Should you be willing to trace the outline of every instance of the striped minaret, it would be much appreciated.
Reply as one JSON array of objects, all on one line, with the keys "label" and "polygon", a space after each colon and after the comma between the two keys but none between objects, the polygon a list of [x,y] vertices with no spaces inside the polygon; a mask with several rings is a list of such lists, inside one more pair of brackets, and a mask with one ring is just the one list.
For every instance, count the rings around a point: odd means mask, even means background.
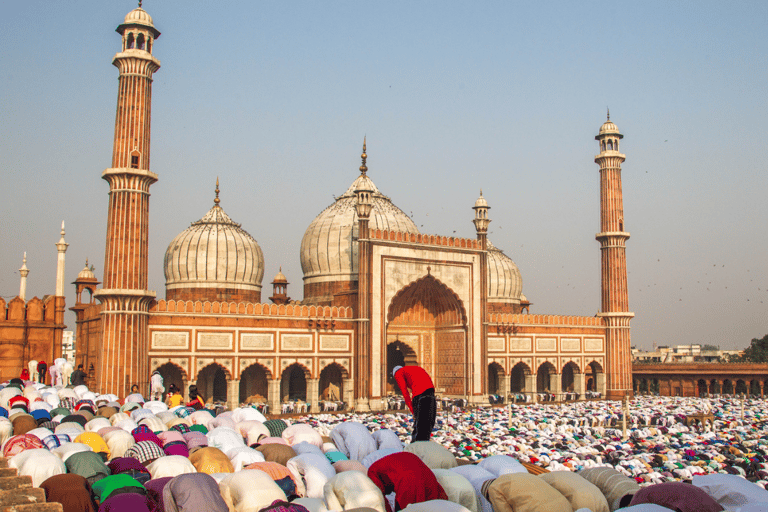
[{"label": "striped minaret", "polygon": [[148,291],[148,236],[149,188],[157,179],[157,175],[150,171],[150,145],[151,89],[153,73],[160,67],[160,63],[152,54],[154,41],[160,36],[147,12],[140,7],[128,13],[124,22],[115,30],[122,35],[122,50],[113,58],[113,63],[119,70],[119,82],[112,165],[101,175],[110,185],[103,287],[95,294],[102,304],[102,337],[96,377],[97,392],[126,396],[132,384],[139,384],[140,392],[146,395],[149,376],[148,347],[148,308],[156,293]]},{"label": "striped minaret", "polygon": [[626,241],[631,235],[625,230],[624,221],[621,176],[621,164],[625,159],[625,155],[619,152],[619,140],[623,138],[615,124],[611,122],[609,112],[608,119],[601,127],[599,133],[595,138],[599,144],[600,153],[594,158],[600,169],[600,232],[595,236],[601,247],[601,288],[602,292],[601,311],[598,315],[602,317],[607,328],[605,370],[606,376],[606,398],[611,399],[620,399],[632,392],[630,321],[634,314],[629,311],[626,260]]}]

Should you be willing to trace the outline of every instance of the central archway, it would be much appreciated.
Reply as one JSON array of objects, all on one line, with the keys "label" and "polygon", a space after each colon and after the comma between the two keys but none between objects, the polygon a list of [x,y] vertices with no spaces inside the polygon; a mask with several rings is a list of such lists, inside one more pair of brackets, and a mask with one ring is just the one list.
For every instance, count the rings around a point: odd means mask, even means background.
[{"label": "central archway", "polygon": [[[425,368],[433,378],[437,393],[444,395],[462,396],[468,394],[469,369],[467,365],[466,349],[467,331],[467,316],[460,299],[451,289],[429,274],[403,288],[394,296],[388,310],[386,335],[388,345],[397,340],[412,350],[416,357],[416,363]],[[390,368],[390,360],[386,366]]]}]

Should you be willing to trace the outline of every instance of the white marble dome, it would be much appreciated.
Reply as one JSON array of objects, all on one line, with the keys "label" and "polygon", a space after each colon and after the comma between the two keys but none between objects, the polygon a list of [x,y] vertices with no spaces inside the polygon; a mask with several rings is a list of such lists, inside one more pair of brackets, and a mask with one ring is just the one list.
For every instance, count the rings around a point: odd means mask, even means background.
[{"label": "white marble dome", "polygon": [[519,304],[523,298],[522,291],[522,279],[520,271],[514,261],[493,245],[489,239],[488,244],[488,300],[491,302],[510,303]]},{"label": "white marble dome", "polygon": [[262,251],[255,239],[230,218],[217,203],[201,220],[194,222],[171,242],[165,254],[165,267],[166,289],[201,288],[239,290],[260,292],[264,273],[264,261]]},{"label": "white marble dome", "polygon": [[153,21],[150,15],[146,11],[139,7],[131,11],[125,16],[124,23],[127,24],[132,24],[143,25],[148,26],[154,28]]},{"label": "white marble dome", "polygon": [[305,284],[328,281],[356,281],[358,264],[358,218],[355,207],[357,201],[354,191],[361,186],[372,191],[372,209],[369,222],[369,228],[418,234],[418,229],[411,219],[387,197],[382,194],[364,172],[352,184],[345,193],[316,217],[306,230],[301,243],[300,258]]}]

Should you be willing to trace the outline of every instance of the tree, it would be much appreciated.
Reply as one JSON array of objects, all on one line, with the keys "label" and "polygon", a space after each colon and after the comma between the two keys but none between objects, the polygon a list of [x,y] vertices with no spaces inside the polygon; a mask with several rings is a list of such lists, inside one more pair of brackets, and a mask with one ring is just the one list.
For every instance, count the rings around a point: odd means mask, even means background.
[{"label": "tree", "polygon": [[755,338],[751,340],[750,346],[744,351],[744,355],[740,359],[742,362],[768,362],[768,333],[763,338],[759,339]]},{"label": "tree", "polygon": [[720,349],[720,347],[716,345],[706,344],[702,346],[702,351],[719,351]]}]

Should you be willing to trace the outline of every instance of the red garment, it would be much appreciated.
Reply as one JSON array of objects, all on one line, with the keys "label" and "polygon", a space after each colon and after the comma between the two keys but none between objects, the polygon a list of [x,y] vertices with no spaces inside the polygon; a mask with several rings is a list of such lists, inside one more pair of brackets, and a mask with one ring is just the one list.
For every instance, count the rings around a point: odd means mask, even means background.
[{"label": "red garment", "polygon": [[21,372],[20,377],[21,379],[26,381],[30,379],[30,375],[28,369],[24,368]]},{"label": "red garment", "polygon": [[[397,510],[401,510],[410,504],[423,502],[436,499],[447,500],[447,495],[430,468],[426,466],[418,456],[409,452],[399,452],[383,457],[370,466],[367,475],[382,492],[385,496],[394,491]],[[389,501],[385,499],[387,512],[392,512]]]},{"label": "red garment", "polygon": [[[394,377],[403,395],[405,403],[413,415],[412,397],[420,394],[429,389],[434,388],[434,384],[426,371],[422,368],[418,366],[406,366],[401,368],[395,373]],[[409,395],[409,388],[411,393]]]}]

